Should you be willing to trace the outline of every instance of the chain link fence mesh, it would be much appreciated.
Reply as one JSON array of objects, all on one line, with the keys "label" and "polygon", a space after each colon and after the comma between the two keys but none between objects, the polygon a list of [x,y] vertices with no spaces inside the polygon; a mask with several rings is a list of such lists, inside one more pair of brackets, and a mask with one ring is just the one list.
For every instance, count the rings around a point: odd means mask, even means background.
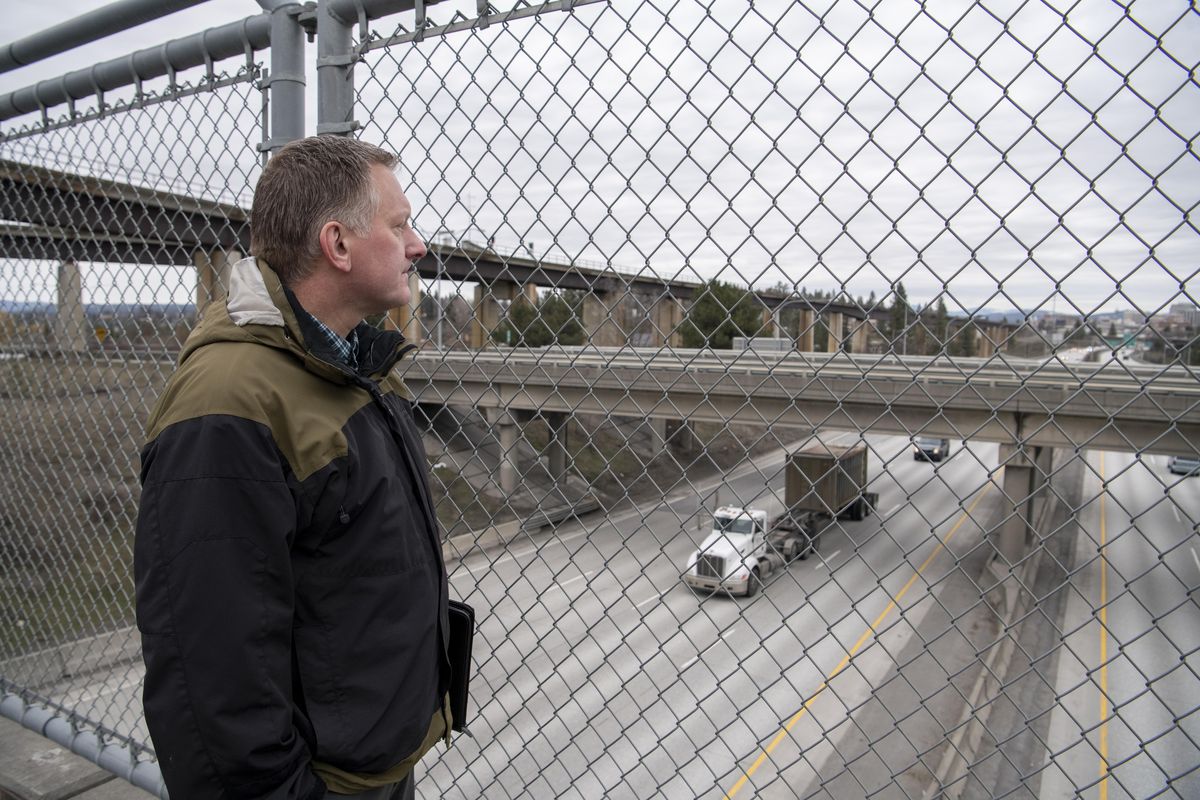
[{"label": "chain link fence mesh", "polygon": [[244,247],[245,213],[260,164],[262,98],[257,69],[151,89],[106,106],[81,104],[62,119],[45,118],[0,137],[2,252],[0,256],[0,438],[5,446],[0,479],[0,680],[66,712],[78,726],[139,748],[149,746],[137,692],[141,681],[140,641],[133,623],[132,541],[138,494],[138,458],[146,416],[171,368],[172,358],[195,321],[197,251],[211,256]]},{"label": "chain link fence mesh", "polygon": [[[481,16],[453,5],[380,20],[357,45],[358,136],[397,150],[417,227],[431,244],[417,301],[390,318],[423,346],[406,375],[422,408],[453,588],[479,612],[471,734],[422,764],[418,793],[427,797],[1138,797],[1200,794],[1197,556],[1196,309],[1200,16],[1188,3],[680,3],[522,3]],[[141,422],[194,315],[196,255],[237,250],[259,162],[261,94],[246,80],[135,111],[0,137],[8,177],[0,280],[5,459],[0,474],[0,659],[3,684],[145,748],[129,564]],[[116,207],[134,222],[141,249],[86,250],[76,279],[53,242],[94,238],[84,207],[41,238],[23,194],[43,168],[76,173],[132,190]],[[819,499],[789,484],[794,453],[813,448],[849,459],[808,469],[810,478],[838,477],[852,492]],[[72,339],[55,293],[80,278],[87,330]],[[215,203],[196,214],[140,192],[152,189]]]}]

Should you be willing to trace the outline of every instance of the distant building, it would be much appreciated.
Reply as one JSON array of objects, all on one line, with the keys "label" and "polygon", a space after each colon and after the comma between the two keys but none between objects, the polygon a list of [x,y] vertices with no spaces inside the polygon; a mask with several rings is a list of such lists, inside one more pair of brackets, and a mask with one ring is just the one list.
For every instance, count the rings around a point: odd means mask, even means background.
[{"label": "distant building", "polygon": [[1192,329],[1200,328],[1200,309],[1191,303],[1176,303],[1170,307],[1168,315],[1168,324],[1174,326],[1181,326]]}]

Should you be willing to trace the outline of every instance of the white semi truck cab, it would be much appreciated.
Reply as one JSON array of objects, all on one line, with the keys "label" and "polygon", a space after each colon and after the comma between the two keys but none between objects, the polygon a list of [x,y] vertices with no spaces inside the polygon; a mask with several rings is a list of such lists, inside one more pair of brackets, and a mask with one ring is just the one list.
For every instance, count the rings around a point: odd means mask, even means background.
[{"label": "white semi truck cab", "polygon": [[763,509],[724,506],[714,512],[712,531],[691,555],[683,581],[693,588],[749,596],[755,594],[766,576],[790,562],[796,556],[804,557],[816,548],[816,541],[804,531],[771,523]]}]

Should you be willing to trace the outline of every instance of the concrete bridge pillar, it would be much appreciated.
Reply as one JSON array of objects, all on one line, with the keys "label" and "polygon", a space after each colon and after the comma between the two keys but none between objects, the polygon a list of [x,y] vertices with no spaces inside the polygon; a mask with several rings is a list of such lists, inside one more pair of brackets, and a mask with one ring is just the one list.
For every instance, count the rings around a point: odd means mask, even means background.
[{"label": "concrete bridge pillar", "polygon": [[424,326],[419,315],[421,300],[421,286],[419,274],[415,270],[409,273],[410,300],[407,305],[389,310],[388,317],[393,324],[405,337],[409,343],[420,345],[424,339]]},{"label": "concrete bridge pillar", "polygon": [[851,352],[858,354],[867,352],[868,346],[869,322],[865,317],[864,319],[854,319],[853,324],[854,326],[850,337],[851,345]]},{"label": "concrete bridge pillar", "polygon": [[470,329],[470,343],[472,348],[481,349],[490,345],[492,333],[499,326],[503,318],[505,309],[517,296],[517,285],[509,281],[498,281],[490,285],[480,284],[476,287],[473,314]]},{"label": "concrete bridge pillar", "polygon": [[813,352],[815,348],[815,339],[814,335],[817,318],[815,311],[810,308],[801,308],[799,312],[799,322],[798,335],[796,341],[796,350],[803,352]]},{"label": "concrete bridge pillar", "polygon": [[488,420],[499,442],[499,482],[502,493],[509,496],[516,492],[518,475],[516,462],[520,428],[515,417],[505,409],[489,409]]},{"label": "concrete bridge pillar", "polygon": [[845,329],[844,314],[840,312],[830,312],[826,314],[827,327],[829,334],[827,351],[831,353],[836,353],[842,350],[845,339]]},{"label": "concrete bridge pillar", "polygon": [[683,304],[676,298],[668,294],[660,297],[653,307],[651,313],[652,322],[655,330],[655,337],[658,344],[673,347],[679,347],[682,343],[682,338],[679,330],[684,318]]},{"label": "concrete bridge pillar", "polygon": [[779,329],[777,311],[764,306],[762,310],[762,319],[759,332],[754,335],[772,338],[778,337]]},{"label": "concrete bridge pillar", "polygon": [[1049,448],[1033,448],[1010,444],[999,444],[999,463],[1004,469],[1002,488],[1011,513],[1003,521],[996,544],[998,550],[1010,566],[1019,562],[1026,553],[1028,540],[1032,532],[1031,523],[1033,500],[1038,490],[1042,488],[1052,452]]},{"label": "concrete bridge pillar", "polygon": [[1002,327],[991,325],[980,326],[978,330],[979,335],[976,338],[976,355],[985,358],[994,355],[997,351],[997,342],[1001,342],[1005,331]]},{"label": "concrete bridge pillar", "polygon": [[548,431],[547,450],[548,471],[557,482],[562,482],[566,478],[568,460],[567,455],[567,432],[568,414],[561,412],[544,412]]},{"label": "concrete bridge pillar", "polygon": [[665,449],[667,442],[667,422],[666,418],[646,418],[643,424],[643,429],[649,433],[651,449],[656,453]]},{"label": "concrete bridge pillar", "polygon": [[55,349],[62,353],[79,353],[87,350],[89,338],[89,331],[82,296],[82,281],[78,264],[73,261],[67,261],[59,265],[56,286],[56,312],[53,331]]},{"label": "concrete bridge pillar", "polygon": [[593,290],[586,295],[583,306],[583,325],[590,344],[597,347],[619,347],[626,344],[626,336],[621,321],[621,311],[620,296],[615,292]]}]

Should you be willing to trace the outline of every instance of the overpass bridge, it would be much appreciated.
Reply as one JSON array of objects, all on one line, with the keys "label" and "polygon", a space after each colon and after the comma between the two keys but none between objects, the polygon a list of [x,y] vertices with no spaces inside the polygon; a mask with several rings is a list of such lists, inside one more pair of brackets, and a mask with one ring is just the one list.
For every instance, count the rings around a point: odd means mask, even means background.
[{"label": "overpass bridge", "polygon": [[[409,361],[404,377],[417,402],[476,407],[490,419],[501,446],[500,483],[504,492],[516,489],[518,471],[509,455],[516,452],[522,422],[535,414],[545,419],[549,430],[547,457],[550,473],[560,477],[566,467],[565,421],[570,414],[610,415],[675,422],[690,442],[690,424],[696,421],[837,430],[999,442],[1004,492],[1013,507],[999,536],[998,549],[1015,565],[1030,544],[1033,500],[1051,475],[1055,448],[1195,455],[1200,436],[1200,385],[1186,368],[1135,366],[1117,362],[1069,365],[1056,360],[958,359],[837,354],[726,352],[673,349],[567,349],[557,348],[438,352],[426,348]],[[658,434],[666,441],[665,423]]]},{"label": "overpass bridge", "polygon": [[[250,211],[236,198],[205,199],[190,194],[0,159],[0,258],[59,262],[58,307],[72,310],[80,328],[82,309],[78,262],[98,262],[193,267],[197,274],[196,305],[199,309],[225,290],[229,265],[250,250]],[[467,241],[430,241],[428,255],[418,263],[410,306],[392,311],[392,321],[413,341],[423,340],[427,328],[420,318],[420,279],[475,283],[469,344],[477,349],[490,345],[491,333],[501,324],[508,304],[522,296],[536,300],[537,288],[582,290],[586,292],[581,321],[590,345],[614,348],[632,343],[679,346],[679,326],[702,283],[658,274],[649,269],[621,270],[610,264],[547,260],[521,250],[508,251]],[[829,349],[865,352],[871,324],[866,310],[853,303],[754,290],[762,309],[761,335],[772,336],[778,331],[778,311],[787,306],[799,308],[801,334],[794,344],[801,350],[815,350],[813,333],[819,320],[830,333]],[[64,331],[66,349],[79,349],[80,337]],[[1003,334],[993,330],[984,341],[999,341]]]}]

